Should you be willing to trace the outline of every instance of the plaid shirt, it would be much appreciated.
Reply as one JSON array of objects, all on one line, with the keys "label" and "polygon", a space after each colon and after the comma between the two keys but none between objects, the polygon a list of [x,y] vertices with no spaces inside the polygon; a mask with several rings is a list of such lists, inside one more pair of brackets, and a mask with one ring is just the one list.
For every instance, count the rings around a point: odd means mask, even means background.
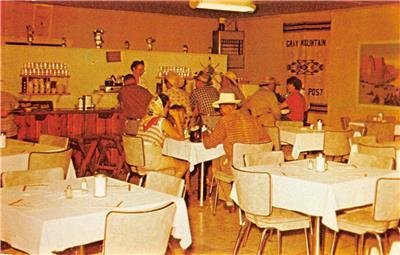
[{"label": "plaid shirt", "polygon": [[247,109],[239,109],[241,110],[236,110],[227,115],[221,117],[212,133],[207,136],[203,137],[203,143],[206,149],[215,147],[219,144],[223,143],[224,149],[227,157],[231,165],[233,157],[233,143],[258,143],[271,141],[269,137],[263,129],[257,124],[257,120],[251,115],[249,113]]},{"label": "plaid shirt", "polygon": [[218,112],[212,107],[212,103],[218,100],[219,98],[219,93],[217,89],[215,87],[211,86],[203,86],[205,87],[197,88],[192,91],[191,95],[190,96],[190,103],[193,109],[197,107],[198,109],[199,114],[204,115],[210,114],[211,115],[218,115]]}]

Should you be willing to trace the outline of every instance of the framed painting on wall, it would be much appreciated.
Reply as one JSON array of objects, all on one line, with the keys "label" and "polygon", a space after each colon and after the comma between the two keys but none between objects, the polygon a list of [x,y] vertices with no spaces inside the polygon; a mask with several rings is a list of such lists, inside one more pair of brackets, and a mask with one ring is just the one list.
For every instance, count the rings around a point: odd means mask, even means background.
[{"label": "framed painting on wall", "polygon": [[359,104],[363,104],[381,106],[389,106],[400,107],[400,42],[385,42],[381,43],[364,43],[360,44],[359,53],[359,79],[358,100]]}]

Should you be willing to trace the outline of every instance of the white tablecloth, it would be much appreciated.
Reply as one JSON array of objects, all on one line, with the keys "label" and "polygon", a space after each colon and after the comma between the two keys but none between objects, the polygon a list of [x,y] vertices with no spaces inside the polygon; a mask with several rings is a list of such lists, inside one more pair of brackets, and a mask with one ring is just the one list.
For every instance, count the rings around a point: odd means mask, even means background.
[{"label": "white tablecloth", "polygon": [[[62,148],[56,146],[52,146],[43,144],[27,142],[19,140],[11,139],[7,139],[7,147],[0,149],[0,163],[1,167],[0,169],[0,173],[7,171],[23,171],[28,169],[28,158],[30,152],[48,152],[61,150]],[[67,179],[72,178],[76,178],[76,173],[72,161],[70,161],[69,168],[67,174]]]},{"label": "white tablecloth", "polygon": [[[177,197],[131,185],[131,191],[128,190],[128,183],[108,178],[107,196],[103,198],[93,198],[94,177],[87,177],[89,191],[85,193],[80,190],[81,183],[79,179],[59,181],[47,186],[28,186],[24,193],[21,186],[4,188],[0,190],[2,208],[1,209],[1,234],[0,238],[15,247],[31,254],[49,254],[53,251],[61,251],[67,248],[102,240],[104,236],[105,217],[110,210],[143,210],[157,207],[171,201],[176,202],[177,210],[174,218],[172,235],[177,239],[181,239],[180,244],[182,248],[188,248],[192,242],[186,205],[182,198]],[[71,185],[74,190],[73,199],[66,199],[63,192],[67,185]],[[8,205],[20,199],[23,201]]]},{"label": "white tablecloth", "polygon": [[215,148],[205,149],[203,143],[194,143],[187,140],[181,141],[175,140],[170,138],[166,138],[164,142],[162,153],[166,155],[185,160],[190,163],[190,171],[193,171],[195,165],[207,161],[217,158],[225,154],[222,143]]},{"label": "white tablecloth", "polygon": [[[343,209],[372,204],[374,200],[375,187],[376,181],[379,177],[400,177],[399,172],[379,169],[359,169],[349,165],[329,162],[329,167],[327,171],[322,173],[307,169],[308,160],[303,160],[284,163],[280,166],[255,166],[244,168],[255,171],[266,171],[270,173],[272,178],[272,206],[296,211],[313,216],[321,216],[323,224],[332,229],[338,232],[338,227],[336,217],[336,211]],[[237,196],[235,187],[234,185],[231,195],[232,199],[237,203]]]},{"label": "white tablecloth", "polygon": [[302,128],[294,127],[280,127],[280,141],[293,145],[292,156],[295,160],[298,158],[301,152],[314,151],[323,151],[324,132],[322,131],[311,130],[310,128],[306,127],[300,127]]}]

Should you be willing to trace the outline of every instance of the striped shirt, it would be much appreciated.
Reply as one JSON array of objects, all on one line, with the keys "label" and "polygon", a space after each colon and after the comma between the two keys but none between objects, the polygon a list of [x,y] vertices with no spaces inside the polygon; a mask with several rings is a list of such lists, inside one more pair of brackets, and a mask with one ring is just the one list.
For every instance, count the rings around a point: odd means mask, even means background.
[{"label": "striped shirt", "polygon": [[140,125],[138,131],[137,136],[142,137],[142,138],[145,143],[149,143],[158,147],[162,148],[164,140],[165,140],[165,135],[162,129],[162,124],[165,119],[166,118],[160,118],[157,122],[157,123],[153,125],[145,131],[144,128],[143,124]]}]

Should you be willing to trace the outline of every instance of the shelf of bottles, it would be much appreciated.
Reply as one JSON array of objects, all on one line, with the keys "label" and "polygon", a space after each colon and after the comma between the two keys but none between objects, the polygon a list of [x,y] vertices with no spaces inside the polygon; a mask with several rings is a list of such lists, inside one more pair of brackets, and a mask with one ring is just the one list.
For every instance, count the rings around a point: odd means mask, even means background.
[{"label": "shelf of bottles", "polygon": [[20,73],[21,79],[21,94],[34,95],[63,95],[70,94],[67,91],[69,75],[69,71],[65,63],[49,62],[28,62],[24,63]]},{"label": "shelf of bottles", "polygon": [[159,68],[158,77],[156,78],[161,78],[165,77],[168,73],[168,72],[173,71],[179,75],[180,76],[186,79],[187,78],[191,77],[191,71],[190,67],[178,66],[160,66]]}]

